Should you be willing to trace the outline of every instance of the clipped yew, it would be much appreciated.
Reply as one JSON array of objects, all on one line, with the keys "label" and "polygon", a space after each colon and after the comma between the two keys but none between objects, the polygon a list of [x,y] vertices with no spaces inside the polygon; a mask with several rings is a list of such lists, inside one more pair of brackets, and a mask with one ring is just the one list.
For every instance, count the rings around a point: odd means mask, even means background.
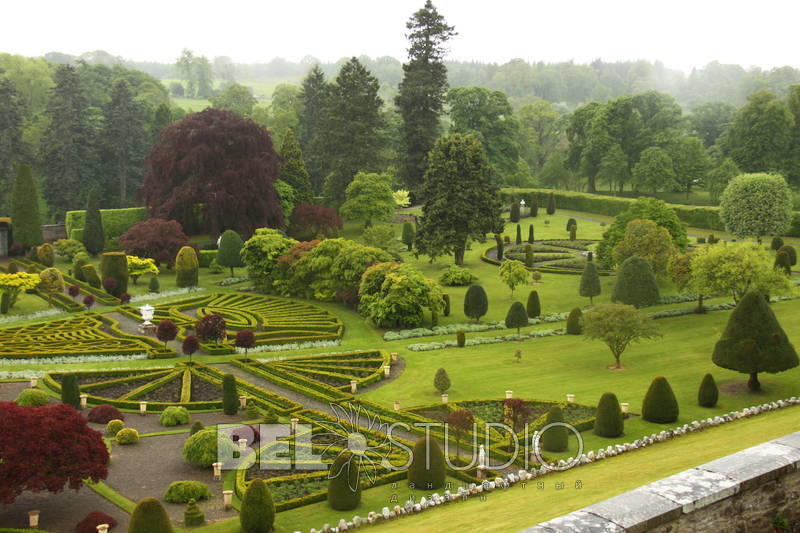
[{"label": "clipped yew", "polygon": [[517,224],[516,229],[516,237],[515,241],[516,245],[520,245],[522,242],[522,237],[521,228],[520,224]]},{"label": "clipped yew", "polygon": [[176,256],[175,264],[176,276],[176,286],[180,288],[193,287],[198,286],[199,267],[199,263],[196,251],[191,246],[183,246]]},{"label": "clipped yew", "polygon": [[247,488],[241,502],[240,517],[241,528],[243,533],[270,533],[273,529],[275,517],[275,508],[273,499],[270,491],[263,479],[255,478]]},{"label": "clipped yew", "polygon": [[665,424],[674,422],[678,419],[679,411],[679,407],[674,393],[670,385],[665,377],[656,377],[651,384],[644,399],[642,409],[642,418],[650,422]]},{"label": "clipped yew", "polygon": [[546,211],[548,215],[552,215],[555,214],[556,210],[556,200],[553,192],[552,191],[549,195]]},{"label": "clipped yew", "polygon": [[582,324],[581,322],[583,314],[581,309],[578,307],[574,307],[571,311],[568,316],[566,326],[566,333],[570,335],[580,335],[582,332]]},{"label": "clipped yew", "polygon": [[126,254],[122,252],[107,252],[102,254],[101,259],[100,268],[102,279],[113,279],[116,283],[115,287],[109,291],[113,296],[118,297],[122,294],[127,292],[129,277]]},{"label": "clipped yew", "polygon": [[528,314],[526,309],[521,302],[516,301],[512,304],[507,313],[505,320],[505,324],[506,328],[516,328],[518,336],[520,332],[520,328],[528,326]]},{"label": "clipped yew", "polygon": [[797,253],[795,248],[791,245],[782,245],[778,250],[778,252],[785,252],[789,257],[791,267],[797,265]]},{"label": "clipped yew", "polygon": [[[558,425],[547,429],[541,436],[541,446],[544,451],[553,452],[562,452],[567,450],[568,446],[568,429],[564,426]],[[555,404],[548,412],[546,419],[546,425],[557,423],[564,423],[564,418],[562,408]]]},{"label": "clipped yew", "polygon": [[229,374],[225,374],[222,381],[223,397],[223,410],[226,415],[233,415],[237,414],[239,407],[239,400],[237,391],[235,375]]},{"label": "clipped yew", "polygon": [[528,238],[527,241],[530,245],[534,243],[534,228],[533,224],[529,224]]},{"label": "clipped yew", "polygon": [[702,380],[698,392],[698,405],[702,407],[709,407],[707,408],[715,407],[718,401],[719,395],[719,390],[711,373],[706,373]]},{"label": "clipped yew", "polygon": [[444,456],[441,448],[437,441],[430,437],[422,437],[414,444],[412,461],[407,473],[408,481],[414,484],[415,489],[424,490],[433,490],[438,489],[444,486],[446,473]]},{"label": "clipped yew", "polygon": [[415,228],[411,222],[404,222],[402,229],[402,241],[407,247],[407,251],[411,252],[413,245],[416,234]]},{"label": "clipped yew", "polygon": [[580,280],[579,295],[583,297],[590,297],[590,305],[593,304],[593,297],[597,296],[601,294],[601,283],[598,271],[590,255],[586,263]]},{"label": "clipped yew", "polygon": [[140,500],[132,513],[128,528],[128,533],[173,533],[173,529],[169,518],[162,504],[155,498],[148,497]]},{"label": "clipped yew", "polygon": [[76,375],[74,374],[66,374],[63,378],[61,384],[61,399],[62,403],[69,405],[77,409],[80,407],[80,392]]},{"label": "clipped yew", "polygon": [[328,503],[331,508],[338,511],[349,511],[357,508],[361,500],[361,491],[359,475],[360,462],[349,451],[344,451],[338,455],[330,467],[327,497]]},{"label": "clipped yew", "polygon": [[439,368],[436,373],[434,379],[434,386],[439,393],[443,393],[447,391],[451,386],[451,382],[449,376],[444,368]]},{"label": "clipped yew", "polygon": [[532,290],[529,295],[526,308],[527,314],[529,318],[535,318],[541,315],[541,306],[538,293],[536,290]]},{"label": "clipped yew", "polygon": [[611,393],[604,393],[601,398],[598,405],[594,426],[594,433],[601,437],[614,438],[622,436],[624,428],[624,420],[620,405],[615,394]]},{"label": "clipped yew", "polygon": [[471,285],[467,290],[464,301],[464,314],[468,317],[480,322],[480,318],[486,314],[488,310],[488,298],[486,293],[482,286],[478,285]]},{"label": "clipped yew", "polygon": [[616,302],[632,305],[638,308],[658,304],[660,296],[659,289],[650,262],[640,256],[631,256],[623,262],[619,269],[612,299]]},{"label": "clipped yew", "polygon": [[235,268],[244,266],[240,253],[243,246],[243,241],[239,234],[233,230],[226,230],[220,237],[218,252],[216,257],[216,261],[220,266],[230,268],[230,273],[233,277]]}]

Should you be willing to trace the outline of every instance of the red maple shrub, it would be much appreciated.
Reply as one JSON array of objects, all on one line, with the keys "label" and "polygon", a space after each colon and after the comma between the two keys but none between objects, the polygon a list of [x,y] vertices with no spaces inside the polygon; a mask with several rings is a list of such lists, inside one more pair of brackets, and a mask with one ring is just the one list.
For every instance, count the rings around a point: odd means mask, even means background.
[{"label": "red maple shrub", "polygon": [[289,232],[290,236],[298,240],[307,241],[312,239],[334,237],[343,227],[343,222],[334,209],[322,206],[305,203],[300,203],[294,209],[290,217]]},{"label": "red maple shrub", "polygon": [[111,294],[114,292],[118,285],[116,279],[112,278],[105,278],[102,283],[103,287],[105,291]]},{"label": "red maple shrub", "polygon": [[102,404],[92,408],[87,417],[91,423],[106,424],[110,421],[115,419],[124,420],[124,415],[114,406],[107,404]]},{"label": "red maple shrub", "polygon": [[87,310],[91,308],[95,303],[95,298],[93,295],[89,294],[84,297],[83,301],[83,305],[87,308]]},{"label": "red maple shrub", "polygon": [[0,402],[0,468],[0,504],[10,504],[24,491],[38,492],[45,491],[56,493],[67,487],[77,491],[85,480],[99,481],[107,477],[109,454],[100,433],[90,428],[84,418],[71,405],[55,404],[34,408],[23,408],[12,402]]},{"label": "red maple shrub", "polygon": [[[236,230],[242,237],[250,236],[258,227],[279,227],[283,225],[281,206],[273,184],[278,178],[278,165],[281,159],[274,149],[269,133],[256,123],[230,111],[209,108],[201,112],[189,114],[166,128],[162,133],[161,140],[154,145],[148,156],[150,170],[140,191],[140,196],[154,217],[177,220],[188,230],[216,234],[223,228]],[[201,213],[197,208],[198,204],[206,207]]]},{"label": "red maple shrub", "polygon": [[174,220],[167,220],[155,218],[144,221],[136,222],[128,231],[119,237],[119,244],[124,249],[126,254],[146,258],[151,258],[160,264],[172,265],[178,251],[188,244],[188,239],[180,223]]},{"label": "red maple shrub", "polygon": [[187,335],[184,339],[182,346],[182,350],[185,355],[190,356],[192,355],[199,349],[200,345],[198,338],[194,335]]},{"label": "red maple shrub", "polygon": [[101,524],[108,524],[110,529],[116,526],[118,523],[113,517],[105,513],[97,511],[89,513],[86,517],[77,524],[75,529],[76,533],[97,533],[97,526]]},{"label": "red maple shrub", "polygon": [[245,349],[245,354],[247,354],[247,350],[255,345],[255,336],[252,330],[241,330],[236,333],[235,342],[236,347]]},{"label": "red maple shrub", "polygon": [[504,410],[506,419],[515,431],[519,429],[525,422],[527,422],[532,410],[531,405],[523,399],[515,398],[504,399]]},{"label": "red maple shrub", "polygon": [[126,304],[130,303],[131,297],[129,293],[125,292],[120,295],[119,298],[122,304]]},{"label": "red maple shrub", "polygon": [[156,331],[156,336],[160,341],[164,342],[166,348],[168,342],[173,340],[176,338],[178,331],[176,324],[170,320],[166,319],[159,322]]},{"label": "red maple shrub", "polygon": [[77,285],[72,285],[68,287],[68,295],[74,299],[80,294],[80,287]]},{"label": "red maple shrub", "polygon": [[202,317],[196,322],[195,330],[199,339],[205,342],[213,341],[217,343],[226,337],[226,323],[223,317],[217,314],[210,314]]}]

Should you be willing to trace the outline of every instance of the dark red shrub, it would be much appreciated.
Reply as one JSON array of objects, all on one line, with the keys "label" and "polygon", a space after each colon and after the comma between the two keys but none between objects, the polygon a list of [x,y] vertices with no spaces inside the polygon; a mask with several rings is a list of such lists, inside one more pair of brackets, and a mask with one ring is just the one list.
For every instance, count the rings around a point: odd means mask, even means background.
[{"label": "dark red shrub", "polygon": [[68,289],[68,293],[70,297],[75,298],[80,294],[80,287],[76,285],[70,285]]},{"label": "dark red shrub", "polygon": [[111,516],[102,512],[96,511],[90,513],[76,525],[76,533],[97,533],[97,526],[101,524],[107,524],[112,528],[116,526],[118,522]]},{"label": "dark red shrub", "polygon": [[235,342],[235,346],[240,348],[244,348],[246,354],[248,349],[253,347],[255,344],[255,336],[252,330],[241,330],[236,333]]},{"label": "dark red shrub", "polygon": [[87,417],[90,422],[101,424],[106,424],[113,419],[124,420],[124,415],[114,406],[107,404],[101,404],[91,409]]},{"label": "dark red shrub", "polygon": [[334,237],[343,227],[343,222],[334,209],[328,208],[323,206],[304,203],[300,203],[295,207],[290,218],[289,234],[293,237],[299,240],[306,241],[317,238],[324,237]]},{"label": "dark red shrub", "polygon": [[197,321],[195,328],[198,338],[204,342],[208,342],[212,341],[216,343],[222,340],[226,337],[226,323],[223,317],[217,314],[210,314],[204,316]]},{"label": "dark red shrub", "polygon": [[119,239],[119,244],[128,255],[133,255],[144,258],[151,258],[160,264],[172,265],[179,249],[188,244],[188,238],[184,233],[181,224],[176,221],[154,218],[146,221],[137,222],[125,233]]},{"label": "dark red shrub", "polygon": [[102,283],[103,287],[108,293],[113,294],[118,285],[116,280],[112,278],[105,278]]},{"label": "dark red shrub", "polygon": [[156,332],[156,336],[160,341],[164,342],[166,349],[167,342],[174,340],[176,338],[178,329],[175,323],[167,319],[159,322]]},{"label": "dark red shrub", "polygon": [[184,339],[182,346],[182,350],[185,355],[191,355],[195,353],[200,347],[198,338],[194,335],[187,335]]},{"label": "dark red shrub", "polygon": [[119,298],[122,304],[126,304],[130,303],[131,297],[131,295],[126,292],[120,295]]},{"label": "dark red shrub", "polygon": [[245,425],[232,430],[231,437],[234,442],[235,442],[242,438],[247,439],[249,445],[258,445],[260,442],[260,433],[255,425]]},{"label": "dark red shrub", "polygon": [[87,310],[91,308],[95,303],[95,298],[93,295],[89,294],[84,297],[83,302],[84,306],[88,309]]}]

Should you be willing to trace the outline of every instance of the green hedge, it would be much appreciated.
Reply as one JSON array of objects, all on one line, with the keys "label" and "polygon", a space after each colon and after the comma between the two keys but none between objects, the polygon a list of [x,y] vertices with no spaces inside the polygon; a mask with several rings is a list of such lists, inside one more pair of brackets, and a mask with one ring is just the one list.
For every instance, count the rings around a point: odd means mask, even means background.
[{"label": "green hedge", "polygon": [[[146,207],[137,207],[135,208],[107,209],[101,209],[100,212],[105,236],[107,240],[112,239],[116,239],[123,234],[134,224],[139,221],[147,220],[148,216]],[[85,210],[67,211],[65,220],[67,233],[72,239],[81,240],[83,228],[85,224]]]},{"label": "green hedge", "polygon": [[[575,269],[546,266],[536,266],[532,267],[525,267],[530,271],[535,271],[543,273],[565,274],[582,275],[584,269]],[[499,261],[488,256],[489,252],[496,249],[496,246],[486,249],[481,255],[481,260],[487,263],[492,264],[497,266],[501,265],[504,261]],[[598,269],[597,271],[600,276],[608,276],[614,273],[611,271]]]},{"label": "green hedge", "polygon": [[[559,208],[611,216],[615,216],[626,209],[636,199],[632,198],[613,197],[569,191],[542,189],[517,189],[513,192],[505,188],[501,193],[502,203],[507,203],[530,193],[538,193],[539,205],[543,208],[549,193],[553,193]],[[676,211],[678,218],[689,226],[697,228],[719,231],[724,231],[725,227],[719,216],[719,206],[693,206],[677,204],[667,204]],[[791,226],[786,235],[795,237],[800,236],[800,212],[794,211]]]},{"label": "green hedge", "polygon": [[[62,276],[66,286],[75,285],[79,287],[82,294],[92,294],[98,304],[115,306],[121,303],[119,299],[101,289],[93,287],[87,283],[79,280],[62,272]],[[27,268],[32,267],[39,271],[43,270],[45,266],[27,259],[19,258],[15,258],[15,262],[27,269]],[[72,300],[66,295],[62,295],[67,299]]]}]

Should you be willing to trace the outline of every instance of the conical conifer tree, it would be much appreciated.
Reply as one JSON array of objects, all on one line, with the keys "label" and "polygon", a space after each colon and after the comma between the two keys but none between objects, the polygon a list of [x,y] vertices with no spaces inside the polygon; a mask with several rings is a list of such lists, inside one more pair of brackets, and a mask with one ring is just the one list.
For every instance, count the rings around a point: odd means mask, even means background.
[{"label": "conical conifer tree", "polygon": [[283,139],[281,147],[279,152],[284,161],[280,165],[279,175],[281,180],[287,183],[293,187],[297,194],[297,203],[305,202],[310,204],[311,198],[311,189],[309,173],[306,169],[300,144],[296,138],[292,129],[288,129]]},{"label": "conical conifer tree", "polygon": [[28,165],[18,165],[16,179],[13,186],[11,200],[11,212],[14,235],[14,241],[21,244],[26,248],[39,245],[43,242],[41,217],[39,212],[38,193]]}]

